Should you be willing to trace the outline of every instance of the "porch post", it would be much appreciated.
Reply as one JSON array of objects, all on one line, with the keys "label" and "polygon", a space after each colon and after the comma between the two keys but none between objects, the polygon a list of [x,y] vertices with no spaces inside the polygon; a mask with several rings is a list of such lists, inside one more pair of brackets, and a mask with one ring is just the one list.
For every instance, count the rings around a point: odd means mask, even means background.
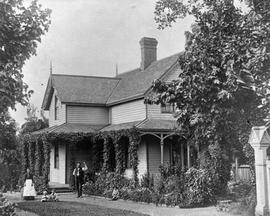
[{"label": "porch post", "polygon": [[269,128],[262,126],[264,127],[253,127],[250,135],[249,142],[251,146],[252,146],[254,150],[255,160],[256,182],[257,201],[257,205],[255,210],[255,214],[259,216],[264,216],[269,215],[268,192],[268,186],[269,182],[267,182],[267,169],[266,165],[267,157],[267,149],[270,145],[270,137],[267,130]]},{"label": "porch post", "polygon": [[163,165],[164,161],[164,145],[163,134],[161,134],[160,140],[161,154],[161,165]]},{"label": "porch post", "polygon": [[188,170],[191,166],[190,155],[190,145],[191,144],[187,143],[187,162]]},{"label": "porch post", "polygon": [[182,142],[181,144],[181,162],[182,170],[184,170],[184,147]]}]

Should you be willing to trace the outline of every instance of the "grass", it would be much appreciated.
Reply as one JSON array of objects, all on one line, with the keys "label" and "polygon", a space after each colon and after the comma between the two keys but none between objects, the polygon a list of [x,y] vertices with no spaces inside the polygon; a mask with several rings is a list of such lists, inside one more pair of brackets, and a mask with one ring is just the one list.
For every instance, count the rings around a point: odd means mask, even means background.
[{"label": "grass", "polygon": [[28,201],[24,202],[20,202],[17,204],[19,209],[26,211],[32,212],[39,215],[40,216],[145,216],[145,215],[129,211],[123,210],[106,208],[104,207],[95,205],[79,203],[75,202],[50,202],[44,203],[36,201]]}]

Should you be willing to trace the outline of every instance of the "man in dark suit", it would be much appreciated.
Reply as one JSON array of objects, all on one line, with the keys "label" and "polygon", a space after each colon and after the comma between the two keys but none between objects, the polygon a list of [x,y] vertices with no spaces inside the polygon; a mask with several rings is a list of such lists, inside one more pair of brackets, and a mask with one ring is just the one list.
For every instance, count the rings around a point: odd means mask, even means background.
[{"label": "man in dark suit", "polygon": [[75,178],[75,182],[77,191],[78,193],[78,197],[81,197],[82,195],[82,185],[84,182],[84,173],[88,168],[85,162],[84,163],[84,167],[82,167],[80,162],[78,162],[75,169],[74,168],[73,174]]}]

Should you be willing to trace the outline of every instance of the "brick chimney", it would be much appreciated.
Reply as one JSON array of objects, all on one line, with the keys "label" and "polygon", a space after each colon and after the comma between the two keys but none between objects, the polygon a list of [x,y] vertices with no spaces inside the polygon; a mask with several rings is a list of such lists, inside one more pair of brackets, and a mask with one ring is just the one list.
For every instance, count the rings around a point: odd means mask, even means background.
[{"label": "brick chimney", "polygon": [[140,41],[141,49],[141,70],[145,70],[151,63],[157,60],[157,47],[158,41],[154,38],[143,37]]}]

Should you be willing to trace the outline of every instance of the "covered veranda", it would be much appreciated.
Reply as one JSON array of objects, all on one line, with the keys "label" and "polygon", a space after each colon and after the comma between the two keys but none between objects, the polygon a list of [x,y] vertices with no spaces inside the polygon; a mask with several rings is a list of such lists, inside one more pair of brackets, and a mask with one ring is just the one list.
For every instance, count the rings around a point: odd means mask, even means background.
[{"label": "covered veranda", "polygon": [[113,125],[91,125],[66,123],[41,130],[25,136],[23,140],[24,144],[23,153],[24,156],[23,161],[24,168],[29,167],[42,181],[43,186],[49,185],[68,185],[72,187],[73,183],[72,171],[75,167],[76,162],[85,161],[90,171],[95,173],[100,172],[115,172],[126,175],[131,178],[136,182],[146,174],[158,174],[160,165],[169,166],[182,166],[182,171],[196,164],[197,150],[178,134],[176,128],[176,122],[169,120],[157,120],[144,119],[146,120]]}]

